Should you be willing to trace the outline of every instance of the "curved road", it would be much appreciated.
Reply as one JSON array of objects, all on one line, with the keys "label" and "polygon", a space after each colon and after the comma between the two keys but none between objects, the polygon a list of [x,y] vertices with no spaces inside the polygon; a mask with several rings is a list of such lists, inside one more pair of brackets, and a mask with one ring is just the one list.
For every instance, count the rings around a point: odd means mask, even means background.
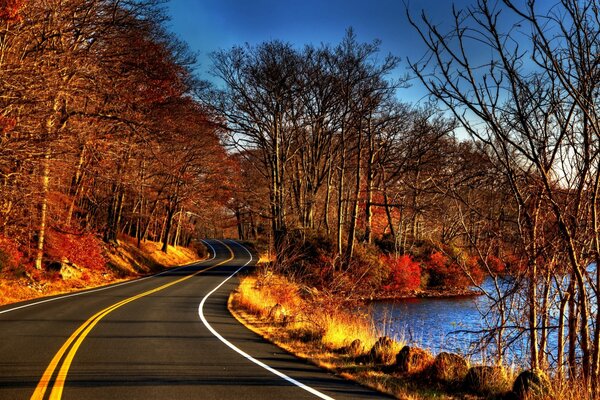
[{"label": "curved road", "polygon": [[228,279],[240,269],[254,262],[249,250],[236,242],[211,240],[206,242],[213,250],[212,257],[208,260],[145,278],[78,293],[0,307],[0,399],[111,399],[316,399],[366,399],[386,397],[336,377],[291,356],[260,338],[237,322],[226,309],[227,294],[236,286],[236,279]]}]

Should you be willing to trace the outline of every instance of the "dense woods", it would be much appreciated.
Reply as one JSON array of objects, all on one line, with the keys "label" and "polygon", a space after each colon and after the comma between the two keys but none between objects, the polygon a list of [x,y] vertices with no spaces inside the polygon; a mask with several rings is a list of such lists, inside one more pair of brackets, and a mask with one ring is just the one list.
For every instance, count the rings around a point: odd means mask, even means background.
[{"label": "dense woods", "polygon": [[[480,210],[490,212],[505,205],[483,185],[490,179],[485,172],[493,167],[479,144],[457,140],[453,134],[456,124],[432,105],[420,108],[398,101],[398,90],[406,84],[406,77],[396,78],[399,58],[381,55],[378,42],[360,43],[351,29],[338,45],[307,46],[302,49],[277,41],[219,51],[213,54],[213,73],[226,84],[224,89],[207,90],[202,98],[221,116],[240,166],[242,181],[233,195],[240,239],[266,239],[277,257],[277,265],[293,270],[294,274],[315,278],[324,285],[341,277],[358,276],[362,292],[353,290],[356,295],[364,295],[385,285],[391,289],[408,290],[426,286],[466,286],[481,281],[481,267],[464,249],[470,244],[466,230],[481,240],[487,236],[481,227],[482,218],[474,210],[467,214],[455,206],[462,197],[478,197]],[[388,285],[387,281],[404,262],[388,261],[401,255],[412,256],[424,266],[414,269],[412,283]],[[472,278],[461,272],[465,268]]]},{"label": "dense woods", "polygon": [[0,2],[1,31],[0,83],[2,92],[0,100],[0,241],[3,253],[13,253],[4,264],[17,263],[41,269],[49,263],[67,255],[64,250],[68,242],[86,240],[93,245],[100,238],[115,243],[120,234],[163,242],[165,252],[167,243],[188,243],[199,236],[198,229],[212,226],[210,221],[228,200],[229,180],[235,167],[222,146],[218,127],[213,118],[191,95],[199,83],[191,71],[195,60],[184,44],[174,38],[163,29],[164,16],[155,1],[61,0],[37,1],[14,1]]}]

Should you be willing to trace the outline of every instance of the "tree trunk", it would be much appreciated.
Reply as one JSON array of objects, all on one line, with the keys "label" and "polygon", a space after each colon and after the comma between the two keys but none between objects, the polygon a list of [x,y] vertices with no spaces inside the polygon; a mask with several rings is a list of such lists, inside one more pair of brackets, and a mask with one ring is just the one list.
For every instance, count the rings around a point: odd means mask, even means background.
[{"label": "tree trunk", "polygon": [[179,211],[178,221],[176,231],[175,237],[173,243],[174,246],[177,247],[179,243],[179,237],[180,239],[182,217],[184,213],[183,210],[183,208],[182,207]]},{"label": "tree trunk", "polygon": [[389,200],[386,187],[384,187],[383,190],[384,205],[387,218],[388,222],[388,226],[390,230],[391,237],[395,239],[396,241],[396,235],[392,216],[391,211],[389,204]]},{"label": "tree trunk", "polygon": [[366,192],[365,196],[366,200],[365,209],[365,236],[364,241],[370,245],[372,242],[372,204],[373,192],[374,170],[373,165],[375,158],[375,146],[374,135],[372,131],[371,123],[369,122],[368,132],[369,134],[369,141],[368,145],[369,155],[366,167]]},{"label": "tree trunk", "polygon": [[169,207],[167,210],[167,214],[165,222],[165,227],[163,235],[161,251],[165,253],[169,252],[168,251],[169,237],[172,225],[172,221],[174,213],[174,207]]},{"label": "tree trunk", "polygon": [[549,329],[548,325],[549,319],[549,299],[551,283],[550,276],[548,273],[545,279],[543,292],[542,299],[542,303],[540,312],[541,320],[541,327],[540,344],[539,348],[540,352],[539,361],[540,367],[545,370],[548,365],[548,354],[547,349]]},{"label": "tree trunk", "polygon": [[236,208],[235,213],[237,224],[238,232],[238,236],[240,240],[245,240],[244,229],[240,211],[239,208]]},{"label": "tree trunk", "polygon": [[71,187],[69,192],[72,197],[67,214],[65,224],[67,227],[71,225],[72,216],[73,214],[75,205],[79,194],[81,190],[81,184],[83,180],[83,173],[82,169],[85,159],[85,145],[82,145],[80,151],[79,157],[74,177],[73,176]]},{"label": "tree trunk", "polygon": [[528,290],[528,295],[529,305],[528,316],[530,348],[530,360],[531,368],[535,369],[539,367],[539,352],[538,343],[537,320],[537,309],[536,305],[537,295],[537,286],[536,282],[537,270],[537,264],[536,260],[532,260],[531,270],[529,275]]},{"label": "tree trunk", "polygon": [[566,308],[569,298],[568,292],[567,295],[562,297],[560,300],[559,315],[559,319],[557,343],[557,378],[558,382],[562,382],[564,379],[564,355],[565,351],[564,346],[564,334],[565,328]]},{"label": "tree trunk", "polygon": [[337,205],[338,212],[337,215],[337,247],[338,255],[342,256],[343,252],[343,235],[344,213],[344,204],[343,197],[344,199],[345,179],[344,175],[345,173],[345,150],[345,146],[344,133],[342,128],[341,139],[341,154],[339,172],[338,194]]},{"label": "tree trunk", "polygon": [[358,216],[360,191],[361,177],[362,136],[359,128],[358,132],[357,151],[357,161],[355,179],[355,185],[350,216],[347,240],[347,246],[345,256],[345,260],[350,260],[353,255],[356,233],[356,228]]},{"label": "tree trunk", "polygon": [[330,234],[329,211],[330,200],[331,194],[332,172],[332,167],[330,166],[327,173],[327,179],[326,192],[324,208],[323,221],[326,231],[327,236],[331,235]]},{"label": "tree trunk", "polygon": [[42,179],[41,183],[42,191],[41,195],[42,195],[40,207],[40,220],[38,233],[37,250],[35,262],[35,268],[39,270],[42,269],[42,264],[44,252],[44,244],[46,235],[48,200],[50,176],[50,161],[51,151],[49,145],[45,152],[42,162]]},{"label": "tree trunk", "polygon": [[575,294],[575,278],[572,272],[568,289],[568,303],[569,307],[568,324],[568,342],[569,346],[568,353],[569,378],[572,380],[576,379],[577,375],[577,369],[578,365],[576,359],[577,343],[578,327],[577,304]]}]

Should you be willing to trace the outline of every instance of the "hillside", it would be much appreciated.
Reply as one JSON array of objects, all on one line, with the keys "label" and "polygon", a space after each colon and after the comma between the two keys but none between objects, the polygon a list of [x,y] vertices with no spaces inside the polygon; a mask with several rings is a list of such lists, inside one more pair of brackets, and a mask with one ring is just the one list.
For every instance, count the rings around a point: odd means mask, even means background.
[{"label": "hillside", "polygon": [[[206,250],[202,244],[195,245],[193,249],[180,246],[168,246],[167,254],[161,251],[161,242],[143,241],[138,249],[134,239],[127,236],[121,236],[117,245],[108,245],[99,240],[87,238],[88,243],[80,243],[79,246],[87,244],[89,248],[82,248],[70,258],[64,255],[66,248],[62,248],[61,262],[54,261],[44,270],[37,270],[29,266],[7,261],[6,253],[0,253],[7,264],[0,273],[0,305],[53,295],[77,291],[119,282],[158,272],[166,268],[182,265],[200,259],[206,255]],[[89,263],[82,263],[81,259]]]}]

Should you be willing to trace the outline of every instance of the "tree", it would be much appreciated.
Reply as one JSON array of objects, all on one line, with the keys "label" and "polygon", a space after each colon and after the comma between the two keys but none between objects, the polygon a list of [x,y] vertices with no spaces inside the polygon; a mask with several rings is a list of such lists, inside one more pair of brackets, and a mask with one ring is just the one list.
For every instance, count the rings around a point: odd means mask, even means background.
[{"label": "tree", "polygon": [[[599,85],[597,70],[598,45],[597,2],[559,1],[549,12],[542,12],[534,0],[523,6],[507,0],[495,6],[482,0],[463,12],[455,11],[452,29],[449,34],[443,33],[423,15],[421,27],[411,20],[428,47],[431,55],[424,63],[412,63],[413,69],[434,97],[447,106],[464,128],[484,145],[495,166],[505,176],[519,214],[519,240],[524,251],[529,281],[527,290],[531,365],[536,368],[540,363],[538,331],[549,328],[542,325],[538,309],[544,310],[544,296],[538,296],[537,284],[546,271],[552,269],[552,260],[562,260],[571,274],[569,332],[571,346],[579,343],[582,359],[580,373],[597,390],[600,338],[598,329],[590,336],[590,319],[598,318],[598,313],[590,307],[590,295],[597,301],[598,289],[588,289],[588,283],[599,281],[597,270],[595,281],[589,278],[588,266],[596,260],[598,236],[596,211],[599,176],[598,161],[599,151],[597,117],[593,97]],[[490,51],[491,58],[478,63],[470,51],[475,41]],[[499,13],[512,15],[516,22],[513,28],[500,25]],[[574,357],[569,360],[573,378],[577,368]],[[575,323],[575,301],[581,322]],[[554,236],[559,239],[561,245],[551,246]]]}]

